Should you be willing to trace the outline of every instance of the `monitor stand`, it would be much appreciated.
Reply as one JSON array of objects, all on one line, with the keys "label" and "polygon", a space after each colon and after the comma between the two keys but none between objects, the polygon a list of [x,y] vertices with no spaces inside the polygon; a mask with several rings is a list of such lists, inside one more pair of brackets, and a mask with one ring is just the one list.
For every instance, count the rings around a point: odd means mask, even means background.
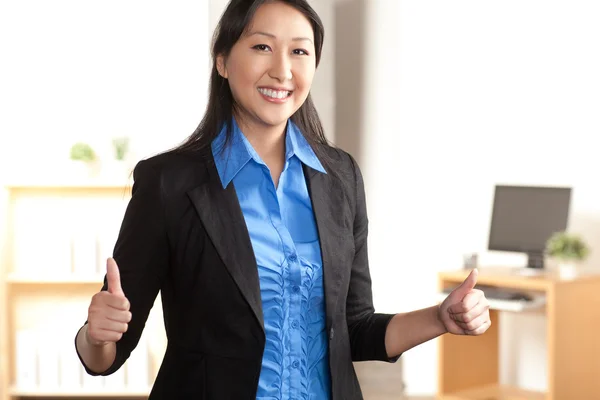
[{"label": "monitor stand", "polygon": [[544,269],[544,254],[542,253],[527,253],[527,264],[526,268],[537,269]]},{"label": "monitor stand", "polygon": [[544,264],[544,253],[527,253],[527,265],[522,268],[518,268],[517,273],[522,276],[538,276],[543,275],[545,271]]}]

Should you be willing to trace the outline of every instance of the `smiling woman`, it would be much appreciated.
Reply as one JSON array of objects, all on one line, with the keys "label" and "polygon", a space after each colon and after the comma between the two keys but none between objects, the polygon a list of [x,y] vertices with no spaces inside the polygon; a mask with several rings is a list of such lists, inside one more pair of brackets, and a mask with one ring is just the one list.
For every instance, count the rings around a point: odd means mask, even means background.
[{"label": "smiling woman", "polygon": [[475,290],[476,271],[439,306],[402,314],[376,314],[373,305],[367,248],[368,223],[364,186],[359,166],[349,154],[328,144],[309,92],[320,59],[324,33],[320,19],[305,0],[232,0],[223,14],[215,36],[208,108],[197,130],[177,148],[140,162],[135,169],[133,191],[101,291],[92,297],[87,321],[76,336],[76,349],[89,375],[110,375],[122,366],[136,347],[157,294],[161,293],[168,346],[149,399],[282,399],[357,400],[363,398],[352,361],[395,361],[404,351],[444,333],[479,336],[490,326],[487,302],[481,291]]},{"label": "smiling woman", "polygon": [[[281,154],[284,143],[281,135],[288,120],[307,100],[317,65],[317,61],[312,22],[293,6],[279,2],[271,2],[263,5],[257,10],[251,22],[230,51],[216,53],[216,68],[219,75],[228,82],[234,102],[233,110],[236,121],[246,137],[259,153],[267,149],[272,149],[266,156],[265,162],[276,171],[283,169],[283,159],[274,155]],[[314,134],[319,141],[319,131]],[[279,178],[274,176],[275,182]]]},{"label": "smiling woman", "polygon": [[[261,126],[273,127],[275,133],[290,117],[312,144],[328,144],[321,123],[310,95],[310,89],[316,69],[320,61],[324,36],[324,28],[319,17],[306,1],[234,1],[229,4],[216,28],[215,42],[212,49],[213,67],[210,79],[209,104],[204,119],[196,130],[177,150],[208,149],[224,123],[229,123],[234,112],[244,127],[243,132],[247,137],[255,134],[246,130]],[[269,107],[258,99],[268,101],[272,104],[282,104],[284,107]],[[276,96],[278,101],[270,101]],[[232,136],[230,130],[226,136]]]}]

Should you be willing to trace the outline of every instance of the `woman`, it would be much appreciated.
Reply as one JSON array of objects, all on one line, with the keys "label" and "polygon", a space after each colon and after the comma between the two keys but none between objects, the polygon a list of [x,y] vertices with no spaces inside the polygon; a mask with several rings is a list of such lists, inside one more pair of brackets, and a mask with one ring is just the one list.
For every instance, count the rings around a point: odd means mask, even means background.
[{"label": "woman", "polygon": [[362,399],[352,362],[366,360],[395,361],[402,352],[444,333],[480,335],[490,326],[487,302],[481,291],[475,290],[475,272],[439,306],[397,315],[374,313],[367,255],[367,219],[363,183],[359,168],[349,154],[328,145],[309,92],[323,43],[323,28],[318,17],[305,0],[270,1],[232,0],[222,17],[212,52],[214,59],[207,112],[195,133],[177,149],[140,162],[134,170],[135,183],[102,290],[92,298],[87,321],[76,336],[76,349],[89,375],[108,375],[120,368],[135,348],[157,294],[161,292],[168,344],[150,399]]}]

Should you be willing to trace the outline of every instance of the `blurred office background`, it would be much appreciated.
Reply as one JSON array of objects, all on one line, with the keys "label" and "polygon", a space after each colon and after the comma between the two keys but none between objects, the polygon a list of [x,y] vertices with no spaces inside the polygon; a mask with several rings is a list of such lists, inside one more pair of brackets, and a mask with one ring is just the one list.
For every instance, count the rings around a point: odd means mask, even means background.
[{"label": "blurred office background", "polygon": [[[465,253],[478,253],[480,265],[523,266],[523,254],[488,251],[487,243],[495,184],[568,186],[573,188],[569,230],[582,235],[592,249],[586,265],[600,269],[600,187],[598,183],[600,123],[600,3],[594,0],[545,1],[312,0],[327,27],[323,59],[312,90],[330,141],[355,155],[364,173],[370,221],[370,260],[376,309],[383,312],[402,312],[435,304],[439,272],[461,268]],[[198,124],[206,103],[210,37],[226,1],[22,1],[0,1],[0,183],[27,194],[30,186],[58,186],[49,192],[53,199],[61,198],[60,186],[75,196],[61,210],[80,210],[75,222],[62,221],[56,212],[52,230],[37,231],[38,239],[18,244],[10,238],[18,228],[14,213],[30,214],[9,205],[9,188],[0,192],[0,223],[4,254],[16,260],[16,246],[38,267],[29,274],[42,274],[73,255],[73,241],[63,253],[40,247],[49,232],[102,223],[101,233],[86,231],[95,237],[88,277],[100,274],[127,199],[119,185],[128,185],[128,171],[137,161],[181,142]],[[50,327],[60,317],[68,352],[77,327],[85,320],[87,304],[96,282],[62,282],[52,289],[26,278],[6,278],[16,272],[10,265],[1,266],[0,331],[5,337],[0,364],[0,396],[6,395],[20,373],[15,366],[20,357],[7,355],[18,340],[10,322],[22,318],[22,325],[30,329],[42,314]],[[547,390],[548,377],[546,346],[547,328],[543,314],[502,314],[501,381],[534,390]],[[436,339],[404,354],[393,386],[403,382],[405,395],[433,396],[437,391],[438,343]],[[72,187],[69,157],[71,146],[79,141],[91,144],[101,164],[95,193],[110,200],[95,203]],[[54,291],[61,293],[27,316],[9,314],[16,301],[27,311],[27,298]],[[114,163],[113,138],[128,137],[130,146],[124,163]],[[148,346],[164,340],[149,333]],[[149,382],[136,382],[139,393]],[[86,182],[80,174],[72,181]]]}]

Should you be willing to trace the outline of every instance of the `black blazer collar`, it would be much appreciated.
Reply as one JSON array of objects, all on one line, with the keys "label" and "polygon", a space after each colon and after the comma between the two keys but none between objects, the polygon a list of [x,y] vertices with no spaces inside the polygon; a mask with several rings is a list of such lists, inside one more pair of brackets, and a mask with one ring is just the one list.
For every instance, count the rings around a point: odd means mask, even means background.
[{"label": "black blazer collar", "polygon": [[[225,265],[250,307],[264,333],[264,323],[258,271],[250,238],[236,192],[231,182],[224,190],[214,163],[206,164],[208,178],[204,183],[187,192],[208,234]],[[318,228],[324,273],[324,285],[328,328],[331,322],[339,292],[339,284],[341,280],[341,268],[333,261],[335,229],[330,221],[334,206],[328,198],[328,191],[331,190],[330,174],[324,174],[304,165],[304,172]]]}]

